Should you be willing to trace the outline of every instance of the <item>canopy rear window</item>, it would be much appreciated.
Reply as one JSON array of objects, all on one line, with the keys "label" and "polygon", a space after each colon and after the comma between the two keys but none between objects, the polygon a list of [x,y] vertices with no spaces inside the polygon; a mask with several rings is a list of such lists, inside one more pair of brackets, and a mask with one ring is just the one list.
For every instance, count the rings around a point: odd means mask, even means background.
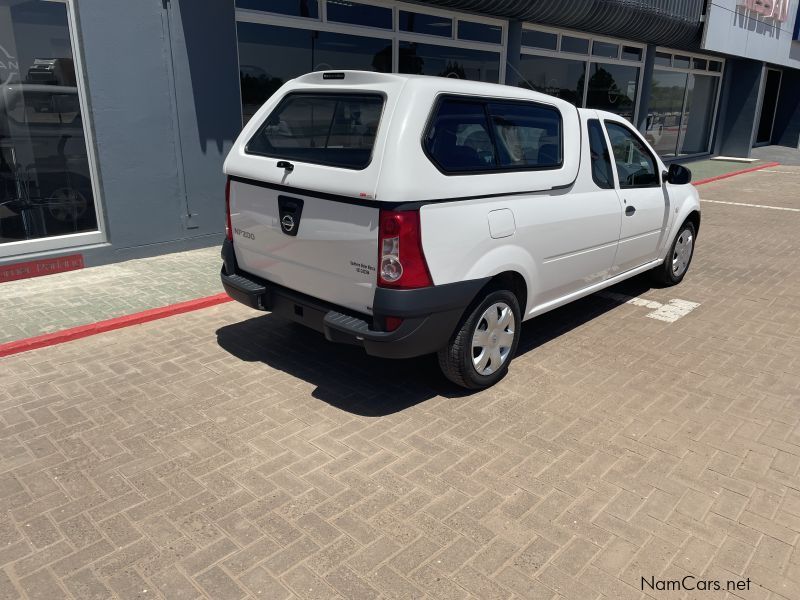
[{"label": "canopy rear window", "polygon": [[291,93],[282,100],[246,145],[245,151],[250,154],[351,169],[364,169],[370,162],[385,98],[378,94]]}]

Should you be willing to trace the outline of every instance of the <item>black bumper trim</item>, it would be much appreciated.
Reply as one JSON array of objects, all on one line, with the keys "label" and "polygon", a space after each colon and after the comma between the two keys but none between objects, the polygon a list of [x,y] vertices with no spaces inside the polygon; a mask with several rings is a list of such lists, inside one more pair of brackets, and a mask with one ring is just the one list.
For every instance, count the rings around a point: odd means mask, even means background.
[{"label": "black bumper trim", "polygon": [[[348,310],[237,270],[228,274],[227,267],[236,261],[229,256],[221,273],[223,288],[232,298],[256,310],[268,311],[307,326],[320,332],[331,342],[359,345],[370,355],[387,358],[408,358],[436,352],[447,344],[466,308],[487,280],[476,280],[416,290],[386,290],[378,287],[375,298],[374,317]],[[374,323],[381,323],[384,316],[396,316],[405,319],[395,331],[380,331],[372,328]]]}]

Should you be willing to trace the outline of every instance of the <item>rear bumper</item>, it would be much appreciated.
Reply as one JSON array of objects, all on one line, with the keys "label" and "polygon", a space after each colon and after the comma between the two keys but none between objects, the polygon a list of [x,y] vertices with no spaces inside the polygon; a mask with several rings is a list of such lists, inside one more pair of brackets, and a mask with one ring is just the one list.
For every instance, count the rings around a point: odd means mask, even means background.
[{"label": "rear bumper", "polygon": [[[329,341],[362,346],[369,355],[387,358],[409,358],[436,352],[447,344],[465,310],[489,278],[414,290],[393,290],[377,288],[373,304],[373,316],[358,313],[273,283],[238,269],[232,244],[226,240],[222,252],[224,264],[221,274],[223,287],[230,297],[256,310],[268,311],[322,332]],[[396,330],[389,332],[379,330],[385,316],[402,317],[403,321]]]}]

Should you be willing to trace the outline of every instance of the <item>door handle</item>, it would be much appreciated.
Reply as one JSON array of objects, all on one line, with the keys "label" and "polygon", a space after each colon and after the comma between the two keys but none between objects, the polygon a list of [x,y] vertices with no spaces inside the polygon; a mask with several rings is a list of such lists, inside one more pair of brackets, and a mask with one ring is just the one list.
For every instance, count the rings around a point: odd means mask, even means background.
[{"label": "door handle", "polygon": [[632,216],[635,212],[636,211],[635,207],[629,205],[629,206],[626,207],[625,212],[626,216]]}]

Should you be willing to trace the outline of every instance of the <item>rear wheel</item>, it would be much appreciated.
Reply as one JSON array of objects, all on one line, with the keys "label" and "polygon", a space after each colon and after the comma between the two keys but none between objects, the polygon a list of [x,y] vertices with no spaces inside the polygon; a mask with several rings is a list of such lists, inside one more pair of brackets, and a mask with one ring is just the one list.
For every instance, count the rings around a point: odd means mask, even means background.
[{"label": "rear wheel", "polygon": [[663,264],[653,270],[653,276],[659,282],[668,286],[675,285],[681,282],[687,272],[692,259],[696,232],[694,224],[690,221],[685,221],[681,227],[671,246]]},{"label": "rear wheel", "polygon": [[505,375],[516,351],[520,335],[521,319],[519,304],[515,295],[506,289],[489,292],[479,304],[475,305],[460,327],[452,336],[447,347],[439,351],[438,356],[440,367],[446,377],[460,386],[471,389],[480,389],[492,386]]}]

